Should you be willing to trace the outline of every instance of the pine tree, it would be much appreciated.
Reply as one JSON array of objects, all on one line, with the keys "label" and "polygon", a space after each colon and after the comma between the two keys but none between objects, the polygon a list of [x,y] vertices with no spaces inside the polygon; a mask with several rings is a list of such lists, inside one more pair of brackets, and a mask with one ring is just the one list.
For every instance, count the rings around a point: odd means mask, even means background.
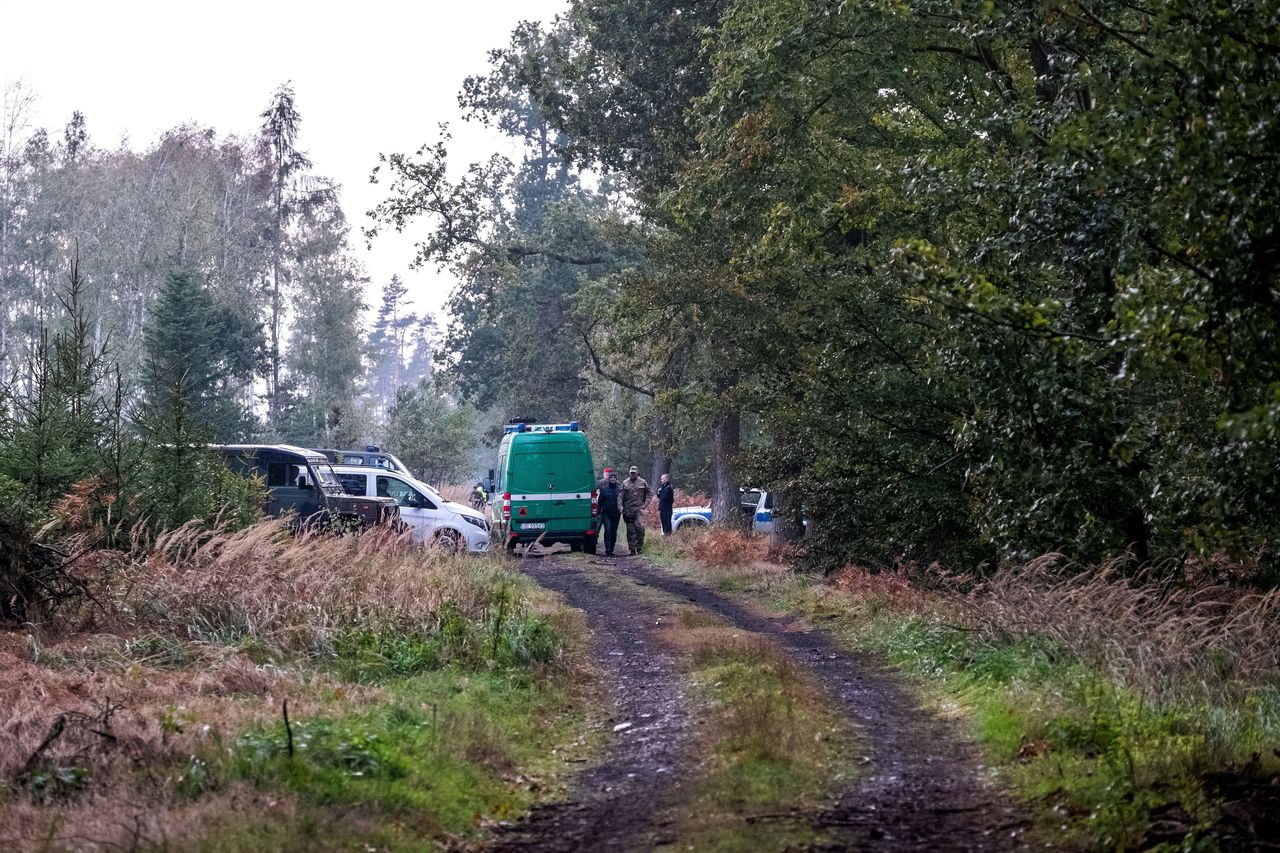
[{"label": "pine tree", "polygon": [[430,381],[434,378],[435,354],[440,344],[440,332],[434,316],[427,314],[418,319],[411,336],[412,352],[405,370],[405,384],[416,384],[423,380]]},{"label": "pine tree", "polygon": [[405,360],[407,332],[417,321],[416,315],[405,310],[404,300],[408,290],[398,276],[393,275],[383,292],[383,298],[369,343],[373,370],[373,394],[380,408],[387,411],[394,402],[397,392],[405,383]]},{"label": "pine tree", "polygon": [[27,484],[31,499],[41,505],[65,494],[74,483],[95,473],[104,402],[102,392],[107,366],[105,352],[93,349],[91,328],[84,302],[85,288],[78,257],[72,263],[66,287],[56,294],[65,314],[62,328],[52,333],[43,328],[39,342],[30,356],[27,391],[15,396],[10,440],[0,465],[10,478]]},{"label": "pine tree", "polygon": [[[154,307],[146,334],[147,370],[145,380],[148,407],[154,412],[171,412],[179,408],[190,410],[184,417],[214,439],[224,441],[243,437],[248,431],[248,415],[236,399],[236,387],[253,371],[255,343],[251,330],[246,329],[234,313],[215,304],[205,288],[190,270],[176,267],[168,276]],[[176,388],[182,388],[183,400],[173,396]]]},{"label": "pine tree", "polygon": [[362,362],[364,347],[361,321],[365,276],[349,250],[349,227],[338,204],[337,191],[331,184],[318,181],[308,203],[302,208],[291,253],[295,274],[295,305],[287,364],[290,376],[283,382],[291,400],[279,408],[275,429],[286,440],[306,446],[331,445],[334,413],[350,410],[364,366]]}]

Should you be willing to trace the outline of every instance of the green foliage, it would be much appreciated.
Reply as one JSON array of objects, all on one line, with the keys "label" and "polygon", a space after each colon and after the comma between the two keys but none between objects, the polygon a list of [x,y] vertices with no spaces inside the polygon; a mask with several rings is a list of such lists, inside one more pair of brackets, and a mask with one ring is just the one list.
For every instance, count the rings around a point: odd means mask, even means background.
[{"label": "green foliage", "polygon": [[233,394],[236,379],[244,380],[254,369],[255,336],[234,313],[217,306],[207,289],[189,269],[175,268],[167,277],[153,309],[146,336],[147,362],[146,381],[147,407],[154,417],[171,421],[169,439],[178,441],[185,430],[197,429],[211,439],[229,442],[245,436],[248,416]]},{"label": "green foliage", "polygon": [[73,484],[93,474],[101,461],[99,423],[109,415],[102,393],[108,365],[105,351],[94,348],[83,280],[78,258],[73,261],[67,283],[56,294],[61,305],[61,321],[56,329],[41,328],[39,342],[30,355],[26,382],[9,390],[10,399],[0,399],[6,406],[4,427],[0,435],[0,472],[25,485],[28,498],[36,506],[44,506],[68,492]]},{"label": "green foliage", "polygon": [[550,665],[562,651],[562,642],[545,618],[524,611],[505,584],[498,589],[494,603],[484,620],[469,619],[455,606],[447,602],[440,609],[436,625],[422,627],[416,630],[377,630],[361,627],[340,631],[332,639],[336,668],[346,681],[375,682],[412,676],[449,666],[463,670],[516,669]]},{"label": "green foliage", "polygon": [[430,380],[422,380],[414,386],[401,388],[396,395],[395,403],[388,414],[386,449],[395,454],[418,476],[431,483],[461,481],[472,473],[468,452],[475,442],[473,413],[467,406],[452,403]]},{"label": "green foliage", "polygon": [[88,769],[77,766],[59,766],[47,769],[34,771],[25,777],[23,784],[34,803],[43,804],[72,796],[85,787],[91,775]]},{"label": "green foliage", "polygon": [[1214,18],[1196,4],[1167,3],[1045,14],[1034,7],[831,4],[768,0],[732,4],[714,34],[710,87],[695,109],[702,148],[677,183],[675,212],[691,222],[720,222],[746,293],[766,306],[754,405],[775,437],[759,470],[801,496],[816,524],[814,547],[823,561],[1017,557],[1056,548],[1095,558],[1131,548],[1137,559],[1271,542],[1273,441],[1240,442],[1272,391],[1274,303],[1253,296],[1273,290],[1274,194],[1255,190],[1275,182],[1270,123],[1278,93],[1268,45],[1251,37],[1269,12],[1219,4]]},{"label": "green foliage", "polygon": [[[524,166],[493,161],[449,182],[445,140],[414,158],[392,157],[393,195],[378,211],[386,226],[434,217],[419,259],[460,263],[468,279],[455,295],[450,343],[460,354],[452,375],[481,404],[573,402],[590,414],[613,396],[581,385],[583,367],[653,404],[642,424],[662,465],[688,436],[707,436],[716,504],[731,500],[741,479],[783,492],[810,517],[808,557],[819,565],[1010,561],[1053,550],[1096,561],[1128,552],[1136,563],[1226,552],[1270,570],[1279,533],[1277,361],[1277,143],[1274,5],[1179,0],[1065,9],[924,0],[893,4],[763,0],[692,4],[673,0],[576,2],[547,29],[525,24],[464,89],[462,103],[529,146]],[[619,176],[626,197],[573,198],[560,157]],[[628,227],[595,228],[607,251],[569,240],[574,220],[609,224],[610,206]],[[574,262],[544,269],[524,266],[532,256]],[[640,402],[615,405],[606,426]]]}]

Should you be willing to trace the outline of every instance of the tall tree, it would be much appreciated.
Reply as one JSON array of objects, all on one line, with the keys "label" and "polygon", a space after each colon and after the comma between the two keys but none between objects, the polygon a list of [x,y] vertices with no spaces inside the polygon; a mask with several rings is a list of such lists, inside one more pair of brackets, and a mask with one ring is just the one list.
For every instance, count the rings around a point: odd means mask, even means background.
[{"label": "tall tree", "polygon": [[373,374],[371,383],[375,398],[383,411],[389,410],[394,403],[398,391],[404,384],[408,338],[408,332],[417,322],[417,316],[409,310],[406,302],[407,288],[398,275],[393,275],[383,290],[377,317],[369,339]]},{"label": "tall tree", "polygon": [[310,446],[321,442],[331,447],[335,412],[350,411],[363,369],[363,289],[367,279],[351,254],[348,239],[349,227],[339,206],[336,188],[330,186],[327,192],[314,192],[299,214],[298,232],[291,244],[291,264],[295,272],[294,306],[287,357],[290,390],[294,396],[294,418],[276,424],[286,439]]},{"label": "tall tree", "polygon": [[279,410],[282,355],[280,336],[284,312],[283,289],[286,285],[287,270],[285,262],[287,232],[297,209],[297,200],[293,184],[300,174],[311,167],[311,162],[296,146],[302,117],[296,107],[294,90],[288,81],[277,88],[268,107],[261,115],[263,122],[260,132],[265,154],[269,181],[273,218],[269,238],[272,250],[269,322],[269,370],[267,396],[271,415],[274,420]]}]

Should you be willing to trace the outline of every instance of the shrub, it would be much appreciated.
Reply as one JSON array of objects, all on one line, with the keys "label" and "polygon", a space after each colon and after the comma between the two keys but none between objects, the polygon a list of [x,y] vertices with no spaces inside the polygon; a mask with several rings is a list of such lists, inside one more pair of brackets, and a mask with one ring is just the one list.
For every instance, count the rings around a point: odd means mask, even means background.
[{"label": "shrub", "polygon": [[0,512],[0,623],[42,622],[59,610],[79,601],[88,593],[88,586],[76,569],[76,561],[56,548],[42,542],[26,516],[19,512]]}]

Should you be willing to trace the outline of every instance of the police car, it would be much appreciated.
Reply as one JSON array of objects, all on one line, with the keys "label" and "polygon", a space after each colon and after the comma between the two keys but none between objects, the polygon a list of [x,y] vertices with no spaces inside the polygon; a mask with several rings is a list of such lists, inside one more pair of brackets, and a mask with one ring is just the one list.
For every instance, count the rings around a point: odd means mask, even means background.
[{"label": "police car", "polygon": [[[740,508],[751,520],[751,527],[754,532],[767,533],[772,530],[774,522],[772,494],[764,490],[742,490],[740,497]],[[706,526],[711,523],[711,508],[707,506],[674,507],[672,514],[672,531],[684,528],[692,529],[696,527]]]}]

